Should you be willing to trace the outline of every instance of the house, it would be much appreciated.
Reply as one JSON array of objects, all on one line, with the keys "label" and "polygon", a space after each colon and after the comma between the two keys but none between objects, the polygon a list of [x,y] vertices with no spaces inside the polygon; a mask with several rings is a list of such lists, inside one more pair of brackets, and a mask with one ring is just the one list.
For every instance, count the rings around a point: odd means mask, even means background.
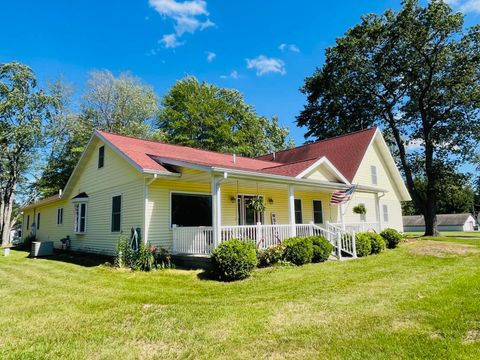
[{"label": "house", "polygon": [[[95,131],[63,191],[57,195],[31,204],[24,209],[23,235],[34,233],[39,241],[54,241],[55,247],[60,247],[60,239],[68,236],[72,250],[109,254],[113,254],[120,234],[130,235],[132,229],[137,229],[142,241],[165,248],[175,254],[208,255],[219,242],[231,238],[247,238],[256,240],[258,245],[265,247],[279,242],[288,237],[322,234],[335,244],[338,255],[345,254],[355,255],[355,244],[350,237],[340,236],[349,231],[378,230],[387,227],[403,230],[401,202],[411,199],[379,128],[373,128],[254,158],[250,158],[123,136],[101,131]],[[353,183],[357,186],[350,202],[341,206],[330,206],[331,193],[351,188]],[[266,208],[261,212],[251,209],[252,199],[263,199]],[[358,204],[364,204],[368,210],[365,215],[354,214],[351,209]]]},{"label": "house", "polygon": [[[474,231],[476,228],[476,222],[474,217],[469,213],[464,213],[460,214],[437,214],[437,230],[441,232],[444,231]],[[404,228],[404,232],[421,232],[425,231],[425,223],[423,215],[416,215],[412,216],[403,216]]]}]

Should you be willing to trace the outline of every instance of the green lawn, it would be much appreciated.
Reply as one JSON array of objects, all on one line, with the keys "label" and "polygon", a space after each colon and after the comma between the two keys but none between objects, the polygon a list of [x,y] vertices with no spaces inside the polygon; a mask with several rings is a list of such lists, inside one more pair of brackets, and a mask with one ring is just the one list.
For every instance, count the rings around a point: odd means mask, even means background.
[{"label": "green lawn", "polygon": [[292,267],[259,270],[248,280],[235,283],[224,283],[203,279],[199,271],[170,270],[146,273],[120,271],[101,265],[85,266],[50,259],[29,259],[25,252],[13,251],[10,257],[0,257],[0,298],[2,302],[0,321],[0,359],[54,359],[219,358],[290,358],[367,359],[418,358],[443,359],[480,358],[480,246],[463,244],[455,242],[414,241],[379,255],[352,261],[333,261],[296,268]]}]

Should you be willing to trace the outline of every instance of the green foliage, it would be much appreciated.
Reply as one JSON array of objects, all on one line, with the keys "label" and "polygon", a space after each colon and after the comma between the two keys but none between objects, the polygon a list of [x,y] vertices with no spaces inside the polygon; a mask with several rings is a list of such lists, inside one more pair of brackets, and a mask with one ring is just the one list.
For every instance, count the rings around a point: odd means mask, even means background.
[{"label": "green foliage", "polygon": [[263,197],[257,195],[251,199],[250,200],[248,204],[248,207],[253,210],[261,213],[265,211],[266,207]]},{"label": "green foliage", "polygon": [[303,265],[312,261],[313,251],[313,244],[311,238],[306,238],[295,237],[288,239],[283,242],[284,250],[283,256],[285,260],[294,264],[298,266]]},{"label": "green foliage", "polygon": [[371,232],[367,232],[368,236],[370,237],[371,245],[371,254],[377,254],[385,250],[386,244],[384,239],[379,234]]},{"label": "green foliage", "polygon": [[366,208],[364,204],[360,204],[355,206],[354,206],[352,210],[354,211],[352,212],[358,214],[362,215],[365,215],[367,212]]},{"label": "green foliage", "polygon": [[211,258],[215,270],[220,279],[227,281],[232,281],[244,279],[248,277],[257,265],[257,257],[255,247],[252,242],[247,242],[235,239],[222,242],[213,252]]},{"label": "green foliage", "polygon": [[380,234],[381,236],[385,241],[387,248],[392,249],[396,248],[398,245],[402,240],[402,236],[397,230],[390,228],[385,228]]},{"label": "green foliage", "polygon": [[313,248],[312,262],[315,263],[323,262],[327,260],[330,256],[333,250],[333,245],[325,238],[321,236],[314,236],[310,238],[312,242]]},{"label": "green foliage", "polygon": [[130,239],[124,235],[120,235],[117,243],[115,261],[115,266],[122,268],[132,268],[132,269],[136,267],[136,263],[137,257],[135,252],[132,248],[130,244]]},{"label": "green foliage", "polygon": [[356,248],[357,256],[360,257],[364,257],[370,254],[372,249],[371,239],[370,238],[367,232],[362,232],[364,233],[357,233],[356,236]]},{"label": "green foliage", "polygon": [[284,250],[282,245],[274,245],[264,249],[258,250],[257,254],[258,262],[258,266],[261,267],[266,267],[271,266],[276,264],[282,259],[283,255],[283,250]]},{"label": "green foliage", "polygon": [[166,249],[162,248],[156,248],[152,251],[154,251],[155,257],[155,267],[158,269],[165,269],[174,268],[174,264],[172,263],[170,254],[169,253]]},{"label": "green foliage", "polygon": [[[480,26],[464,29],[464,14],[453,11],[445,1],[431,1],[421,5],[418,0],[404,0],[399,11],[388,10],[382,15],[371,14],[363,17],[361,23],[348,30],[345,35],[337,40],[335,45],[327,49],[324,65],[305,81],[302,91],[307,97],[307,105],[297,118],[298,125],[308,127],[306,137],[324,138],[366,128],[377,125],[381,126],[403,171],[410,194],[416,206],[425,217],[427,235],[433,235],[438,181],[442,179],[436,172],[435,162],[454,165],[463,160],[470,160],[475,154],[480,135]],[[414,177],[427,179],[425,193],[415,187]],[[417,160],[422,160],[418,167]]]},{"label": "green foliage", "polygon": [[162,105],[158,119],[158,126],[167,142],[222,152],[228,152],[246,156],[256,156],[284,149],[288,146],[288,129],[280,127],[276,118],[270,120],[257,114],[253,106],[246,104],[241,93],[236,90],[221,88],[204,82],[200,83],[195,77],[186,77],[175,84],[163,98]]},{"label": "green foliage", "polygon": [[155,256],[156,248],[148,246],[145,246],[142,242],[139,248],[135,257],[135,270],[138,270],[148,272],[154,269],[156,264],[155,261]]}]

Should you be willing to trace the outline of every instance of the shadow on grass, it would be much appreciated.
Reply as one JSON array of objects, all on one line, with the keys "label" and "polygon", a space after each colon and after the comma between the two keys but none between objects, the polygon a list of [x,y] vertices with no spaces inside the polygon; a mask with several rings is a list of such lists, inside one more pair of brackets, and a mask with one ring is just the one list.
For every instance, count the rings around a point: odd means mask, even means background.
[{"label": "shadow on grass", "polygon": [[197,278],[200,280],[205,281],[221,281],[216,273],[212,270],[204,270],[197,274]]},{"label": "shadow on grass", "polygon": [[[69,251],[65,251],[55,249],[54,254],[50,256],[40,257],[39,258],[48,260],[52,261],[56,261],[68,263],[86,267],[93,267],[101,265],[107,263],[113,264],[114,259],[110,256],[105,256],[105,255],[85,253]],[[12,251],[24,252],[26,256],[25,257],[31,258],[30,253],[27,249],[20,247],[12,248]]]}]

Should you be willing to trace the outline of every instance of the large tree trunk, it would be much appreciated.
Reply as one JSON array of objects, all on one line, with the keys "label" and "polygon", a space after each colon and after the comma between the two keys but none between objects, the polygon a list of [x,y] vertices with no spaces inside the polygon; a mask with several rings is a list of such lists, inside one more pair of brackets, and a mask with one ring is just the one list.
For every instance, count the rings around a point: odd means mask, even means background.
[{"label": "large tree trunk", "polygon": [[0,212],[2,216],[0,218],[0,222],[1,242],[2,246],[8,246],[10,243],[10,234],[12,226],[12,222],[11,220],[13,208],[16,187],[16,183],[14,183],[11,189],[6,189],[1,200],[0,206],[2,209]]}]

